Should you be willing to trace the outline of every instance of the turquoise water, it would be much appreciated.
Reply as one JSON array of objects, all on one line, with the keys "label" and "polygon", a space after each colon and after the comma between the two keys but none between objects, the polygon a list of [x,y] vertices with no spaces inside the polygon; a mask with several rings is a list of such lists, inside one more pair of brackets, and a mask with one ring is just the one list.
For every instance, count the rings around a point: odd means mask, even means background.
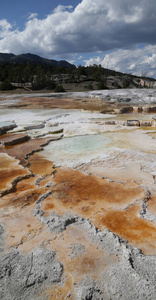
[{"label": "turquoise water", "polygon": [[0,127],[6,126],[14,124],[13,121],[3,121],[5,122],[1,121],[0,122]]},{"label": "turquoise water", "polygon": [[60,150],[60,149],[65,152],[71,154],[80,154],[91,152],[98,150],[102,147],[103,147],[108,143],[110,139],[105,137],[103,136],[105,135],[88,135],[84,136],[79,136],[67,138],[65,138],[57,142],[55,142],[55,145],[52,146],[52,143],[49,147],[51,148],[51,146],[55,148],[55,151]]},{"label": "turquoise water", "polygon": [[57,165],[68,166],[72,166],[82,163],[88,162],[95,158],[100,157],[107,156],[108,145],[111,143],[111,138],[108,137],[104,134],[98,134],[96,135],[91,135],[79,136],[64,138],[63,139],[58,141],[52,142],[47,146],[45,148],[43,152],[42,153],[47,159],[52,161],[53,163]]}]

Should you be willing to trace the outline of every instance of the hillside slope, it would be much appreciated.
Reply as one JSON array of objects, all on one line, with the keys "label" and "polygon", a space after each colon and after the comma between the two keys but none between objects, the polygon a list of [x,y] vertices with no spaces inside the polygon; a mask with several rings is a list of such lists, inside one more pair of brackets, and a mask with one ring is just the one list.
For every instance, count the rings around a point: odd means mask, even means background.
[{"label": "hillside slope", "polygon": [[44,58],[34,54],[29,53],[25,54],[17,55],[4,53],[0,53],[0,63],[25,63],[29,62],[33,64],[46,64],[56,66],[61,66],[65,68],[71,68],[75,69],[75,66],[71,64],[64,60],[58,61]]}]

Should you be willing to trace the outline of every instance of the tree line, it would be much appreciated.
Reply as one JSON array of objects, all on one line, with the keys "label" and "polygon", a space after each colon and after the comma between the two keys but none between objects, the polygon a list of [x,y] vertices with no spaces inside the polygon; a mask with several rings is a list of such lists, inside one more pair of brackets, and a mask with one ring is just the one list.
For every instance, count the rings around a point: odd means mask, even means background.
[{"label": "tree line", "polygon": [[[96,65],[85,67],[80,65],[76,68],[65,68],[61,66],[55,66],[47,64],[37,64],[29,62],[23,63],[4,63],[0,62],[0,83],[1,81],[0,89],[3,90],[13,89],[14,87],[11,83],[31,83],[31,89],[36,90],[44,89],[44,88],[58,92],[64,91],[62,86],[56,83],[54,79],[54,75],[68,74],[68,82],[78,82],[88,80],[97,82],[97,88],[102,89],[106,88],[107,78],[109,76],[123,76],[122,73],[107,69],[104,68],[100,65]],[[136,76],[130,75],[128,75],[134,77]]]},{"label": "tree line", "polygon": [[70,69],[59,66],[46,65],[32,64],[28,62],[28,63],[15,63],[11,64],[9,63],[0,63],[0,74],[1,90],[9,89],[13,88],[13,84],[11,88],[11,83],[31,83],[34,90],[35,89],[41,89],[46,87],[50,89],[56,88],[56,84],[53,82],[52,77],[53,74],[61,74],[62,72],[66,72],[66,73],[70,72]]}]

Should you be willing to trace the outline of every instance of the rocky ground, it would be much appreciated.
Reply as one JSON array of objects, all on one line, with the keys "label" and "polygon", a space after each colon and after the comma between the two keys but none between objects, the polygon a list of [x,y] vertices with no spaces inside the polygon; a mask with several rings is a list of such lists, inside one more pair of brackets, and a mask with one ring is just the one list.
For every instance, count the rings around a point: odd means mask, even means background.
[{"label": "rocky ground", "polygon": [[115,300],[120,299],[127,300],[142,299],[154,300],[156,293],[156,140],[156,90],[138,90],[102,91],[86,93],[51,94],[0,95],[0,233],[0,298],[4,300],[70,299],[77,300]]}]

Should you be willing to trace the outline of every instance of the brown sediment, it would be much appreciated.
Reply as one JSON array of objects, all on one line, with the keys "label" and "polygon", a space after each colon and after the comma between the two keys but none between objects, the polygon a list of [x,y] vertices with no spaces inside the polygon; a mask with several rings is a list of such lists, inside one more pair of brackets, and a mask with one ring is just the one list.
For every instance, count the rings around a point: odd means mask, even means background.
[{"label": "brown sediment", "polygon": [[[55,96],[51,96],[45,97],[47,96],[39,97],[35,96],[29,97],[23,97],[19,100],[17,104],[12,104],[11,106],[12,108],[29,109],[46,109],[53,108],[74,109],[80,109],[94,111],[98,111],[104,113],[117,113],[121,114],[126,113],[134,113],[132,112],[138,113],[142,112],[143,113],[151,113],[156,111],[156,107],[155,106],[141,107],[141,108],[127,104],[118,102],[117,100],[112,102],[107,101],[107,98],[106,98],[102,100],[97,98],[81,97],[81,96],[77,98],[69,98],[63,97],[65,98],[60,98],[54,95]],[[4,105],[4,107],[8,107],[9,109],[9,105]]]},{"label": "brown sediment", "polygon": [[[33,211],[36,206],[36,202],[42,194],[43,194],[49,189],[45,185],[39,186],[41,185],[36,183],[36,180],[41,179],[40,174],[38,174],[30,178],[24,179],[21,178],[21,181],[18,182],[16,186],[16,190],[2,197],[0,203],[1,212],[1,216],[3,219],[3,224],[5,225],[6,233],[6,249],[9,249],[10,247],[24,245],[23,251],[27,252],[27,241],[31,242],[30,243],[29,247],[36,248],[41,241],[41,245],[45,238],[45,231],[41,239],[35,240],[35,237],[40,235],[42,230],[45,226],[33,215]],[[40,158],[38,163],[39,171],[41,166],[42,168],[42,163],[40,166]],[[17,165],[18,168],[23,166]],[[17,160],[11,159],[15,162]],[[44,160],[45,164],[46,162],[45,158]],[[4,163],[4,168],[6,165]]]},{"label": "brown sediment", "polygon": [[1,193],[11,186],[13,182],[18,180],[19,177],[19,179],[24,177],[24,176],[29,174],[29,172],[24,169],[12,169],[10,170],[1,170],[0,175],[0,191]]},{"label": "brown sediment", "polygon": [[29,176],[30,176],[30,172],[29,169],[25,168],[18,164],[20,162],[5,154],[0,154],[0,162],[1,160],[0,169],[0,190],[1,194],[4,194],[7,189],[8,191],[11,187],[12,188],[13,183],[16,181],[16,182],[24,177]]},{"label": "brown sediment", "polygon": [[[14,246],[19,247],[20,245],[24,245],[23,251],[27,251],[27,241],[30,241],[31,245],[30,246],[34,249],[41,241],[41,245],[45,238],[45,231],[40,241],[38,238],[36,242],[35,238],[39,236],[44,226],[33,214],[33,211],[36,206],[36,202],[42,194],[46,193],[48,190],[51,191],[50,182],[52,176],[47,176],[54,171],[52,163],[41,157],[37,154],[30,156],[26,163],[29,162],[30,168],[20,165],[20,161],[10,156],[6,153],[0,153],[0,158],[1,162],[0,167],[0,188],[5,191],[8,188],[8,193],[2,197],[0,203],[1,215],[6,232],[6,250]],[[20,157],[21,158],[26,156],[28,151],[36,149],[36,144],[32,142],[32,147],[27,146],[26,142],[24,148],[18,145],[11,147],[4,148],[5,151],[10,150],[12,154]],[[46,142],[46,138],[41,140],[37,144],[39,146],[42,142]],[[15,189],[12,189],[12,185],[16,181]],[[28,178],[27,179],[27,175],[32,177]]]},{"label": "brown sediment", "polygon": [[85,98],[80,98],[76,99],[72,98],[60,98],[40,97],[34,97],[30,98],[24,97],[23,96],[22,101],[18,102],[17,106],[22,108],[24,103],[24,108],[28,108],[32,109],[37,108],[43,109],[48,108],[55,108],[74,109],[81,109],[93,111],[110,110],[110,105],[99,99]]},{"label": "brown sediment", "polygon": [[[1,170],[0,176],[2,177],[0,183],[0,188],[4,190],[9,186],[11,189],[13,181],[17,181],[14,191],[11,190],[7,195],[3,196],[0,203],[0,207],[4,209],[10,206],[15,208],[19,207],[23,207],[31,204],[38,200],[39,196],[48,190],[51,190],[50,184],[51,182],[51,177],[45,177],[55,171],[52,168],[53,165],[50,162],[43,158],[38,155],[33,158],[34,159],[29,158],[31,162],[30,164],[30,168],[23,168],[21,165],[17,164],[19,161],[10,157],[6,154],[0,154],[0,158],[4,157],[4,161],[1,167],[1,169],[3,165],[4,170]],[[6,168],[12,166],[11,170]],[[28,175],[29,179],[25,176]],[[10,166],[9,164],[10,161]],[[46,185],[47,182],[47,187]]]},{"label": "brown sediment", "polygon": [[[116,255],[112,255],[105,249],[103,249],[95,243],[90,241],[84,231],[84,230],[75,225],[72,225],[63,232],[57,235],[55,233],[45,232],[45,226],[37,218],[33,216],[33,211],[35,207],[35,203],[29,203],[32,204],[19,211],[17,210],[13,212],[11,219],[9,214],[4,217],[4,223],[6,227],[6,245],[7,249],[11,249],[13,247],[17,247],[25,253],[29,252],[39,246],[44,247],[57,253],[57,258],[63,263],[64,269],[64,278],[62,286],[57,286],[46,290],[45,294],[49,295],[49,299],[54,299],[55,296],[65,297],[71,292],[71,299],[74,299],[74,285],[79,283],[84,278],[90,275],[96,280],[103,271],[104,269],[113,264],[118,262]],[[26,189],[31,187],[33,190],[34,184],[32,181],[34,178],[18,183],[17,192],[21,193]],[[74,253],[74,247],[78,246],[84,247],[82,253]],[[40,190],[40,194],[44,191],[43,190]]]},{"label": "brown sediment", "polygon": [[[53,195],[48,198],[44,201],[43,209],[46,210],[50,209],[51,204],[56,206],[56,209],[61,210],[61,206],[62,207],[67,210],[71,207],[75,210],[81,214],[86,215],[90,210],[93,214],[93,210],[105,208],[110,209],[113,207],[119,208],[123,208],[139,199],[144,197],[144,189],[140,188],[133,182],[127,184],[123,184],[114,182],[110,182],[106,179],[102,179],[96,176],[92,175],[87,175],[75,170],[69,169],[57,169],[54,180],[53,180],[56,185],[53,188]],[[55,200],[59,198],[59,201]]]},{"label": "brown sediment", "polygon": [[9,146],[18,144],[24,142],[28,141],[30,137],[26,134],[6,134],[0,137],[0,142],[2,145]]},{"label": "brown sediment", "polygon": [[[79,171],[68,169],[64,169],[58,168],[53,176],[54,169],[52,164],[37,153],[28,158],[29,167],[32,173],[34,173],[34,177],[22,180],[16,184],[16,191],[5,196],[1,200],[1,205],[4,215],[10,212],[9,207],[12,207],[12,212],[19,211],[24,208],[34,205],[34,202],[43,194],[49,190],[53,193],[43,201],[41,208],[47,217],[53,211],[63,216],[66,212],[87,218],[98,228],[102,230],[106,227],[116,234],[125,238],[130,242],[140,248],[147,253],[155,253],[156,246],[152,239],[155,238],[155,225],[149,221],[139,218],[138,214],[141,209],[140,204],[134,204],[139,200],[145,199],[145,190],[132,181],[128,181],[123,183],[114,182],[91,175],[87,175]],[[0,183],[3,190],[10,181],[10,183],[20,175],[21,176],[29,173],[27,169],[18,164],[19,161],[10,157],[4,153],[0,153],[0,157],[4,159],[1,168],[2,179]],[[22,149],[21,145],[17,145],[9,148],[15,154],[15,149],[20,148],[18,155],[25,156],[30,148],[26,146],[24,154],[22,154]],[[155,198],[149,199],[149,210],[155,210]],[[36,141],[30,149],[36,148]],[[32,215],[32,223],[34,217]],[[36,180],[39,180],[38,185]]]},{"label": "brown sediment", "polygon": [[[35,189],[29,189],[22,192],[19,192],[18,189],[15,193],[4,196],[0,204],[0,208],[3,208],[3,213],[5,213],[5,208],[7,213],[8,206],[9,207],[12,206],[13,211],[18,208],[20,209],[26,206],[28,206],[37,201],[40,195],[43,191],[43,189],[39,189],[35,188]],[[28,187],[30,188],[30,186]]]},{"label": "brown sediment", "polygon": [[153,223],[147,220],[139,218],[138,214],[141,209],[141,207],[139,204],[135,204],[124,211],[120,210],[115,211],[115,210],[110,211],[106,211],[103,215],[104,216],[100,216],[100,223],[107,227],[109,230],[122,237],[126,239],[131,243],[142,250],[146,255],[151,255],[156,254],[156,225]]},{"label": "brown sediment", "polygon": [[2,170],[14,168],[16,167],[17,169],[19,162],[19,161],[13,158],[6,153],[0,153],[0,171]]},{"label": "brown sediment", "polygon": [[[74,286],[78,284],[81,280],[87,276],[90,276],[96,280],[105,269],[114,264],[118,262],[118,258],[114,255],[109,253],[107,249],[103,249],[95,243],[90,241],[84,231],[80,228],[75,225],[71,225],[69,229],[68,227],[64,232],[59,234],[57,237],[50,240],[48,245],[48,249],[53,249],[57,254],[59,258],[63,263],[65,272],[64,275],[64,282],[63,287],[57,286],[51,290],[48,290],[49,299],[55,299],[56,296],[61,298],[57,299],[64,299],[68,294],[71,290],[71,299],[74,299]],[[82,252],[74,255],[74,248],[79,247],[79,246],[83,247]]]},{"label": "brown sediment", "polygon": [[[5,242],[6,248],[6,250],[10,250],[13,247],[17,247],[21,248],[22,252],[29,252],[31,248],[33,250],[41,244],[42,244],[43,240],[39,237],[42,232],[44,228],[44,226],[38,219],[33,216],[33,211],[35,207],[35,203],[30,203],[29,201],[29,205],[24,207],[21,211],[21,207],[17,207],[16,210],[10,212],[3,217],[3,222],[5,226],[6,234]],[[44,233],[44,238],[45,236],[45,231]]]},{"label": "brown sediment", "polygon": [[33,153],[33,152],[42,150],[42,144],[48,143],[46,138],[41,138],[43,139],[38,139],[28,140],[28,141],[21,144],[16,145],[3,148],[0,149],[1,154],[2,153],[6,153],[11,156],[21,161],[20,162],[20,163],[25,166],[28,163],[25,161],[26,155],[30,154],[28,153]]},{"label": "brown sediment", "polygon": [[52,195],[45,199],[42,205],[42,210],[45,211],[45,216],[48,216],[50,212],[54,210],[61,215],[69,211],[74,214],[90,219],[93,224],[98,228],[102,230],[107,227],[112,232],[126,239],[134,245],[140,248],[147,254],[154,254],[156,251],[156,242],[153,241],[156,239],[156,225],[151,222],[144,219],[140,219],[138,215],[141,208],[141,204],[135,204],[135,203],[144,199],[145,197],[145,190],[138,186],[133,182],[129,182],[122,184],[108,181],[108,180],[99,178],[92,175],[86,175],[77,171],[69,169],[57,169],[54,180],[55,184]]},{"label": "brown sediment", "polygon": [[35,184],[36,178],[34,177],[30,178],[20,181],[17,185],[16,188],[16,193],[20,193],[18,194],[31,190],[35,190],[37,188],[36,183]]},{"label": "brown sediment", "polygon": [[148,209],[149,213],[150,213],[155,216],[156,216],[156,193],[153,193],[152,197],[149,199],[148,204]]},{"label": "brown sediment", "polygon": [[[109,268],[123,260],[123,272],[128,270],[129,279],[133,274],[139,276],[139,271],[134,268],[134,274],[128,255],[141,255],[139,251],[135,254],[134,248],[129,246],[126,242],[119,239],[116,235],[126,239],[132,244],[138,247],[146,254],[156,254],[156,224],[145,219],[141,219],[142,202],[146,201],[148,211],[155,216],[156,212],[156,198],[154,192],[155,184],[153,175],[142,170],[139,163],[134,166],[133,158],[127,162],[129,156],[124,153],[117,159],[106,159],[101,166],[96,165],[87,169],[87,173],[96,171],[99,176],[106,176],[103,179],[94,175],[87,175],[77,170],[56,168],[53,164],[34,151],[41,151],[43,144],[47,143],[47,138],[31,140],[16,146],[0,148],[0,167],[1,175],[0,187],[5,190],[10,188],[13,182],[16,182],[16,188],[0,198],[1,218],[4,229],[5,242],[4,251],[8,254],[14,247],[23,253],[29,253],[40,247],[56,252],[57,259],[63,264],[63,274],[60,282],[54,286],[41,285],[42,292],[45,288],[45,298],[51,299],[75,299],[75,289],[80,286],[82,279],[89,277],[98,282],[102,279],[104,285],[104,275],[105,271],[109,273]],[[47,107],[75,108],[81,108],[95,110],[101,110],[100,103],[94,99],[90,103],[77,100],[55,99],[39,98],[35,100],[24,98],[26,108]],[[133,133],[127,138],[126,134],[117,142],[122,144],[124,149],[133,149]],[[64,226],[64,220],[75,220],[66,226],[61,228],[59,233],[53,226],[53,221],[57,225],[57,218]],[[137,134],[134,149],[142,148],[143,143],[138,141],[139,133]],[[148,183],[152,198],[146,199],[146,187]],[[127,259],[130,270],[125,268],[124,264]],[[31,270],[28,264],[27,274]],[[51,196],[43,198],[46,194]],[[140,276],[144,273],[144,268]]]},{"label": "brown sediment", "polygon": [[49,161],[45,159],[37,153],[34,153],[33,155],[29,157],[28,162],[29,160],[29,169],[35,174],[37,174],[41,176],[50,175],[54,170],[54,165]]}]

